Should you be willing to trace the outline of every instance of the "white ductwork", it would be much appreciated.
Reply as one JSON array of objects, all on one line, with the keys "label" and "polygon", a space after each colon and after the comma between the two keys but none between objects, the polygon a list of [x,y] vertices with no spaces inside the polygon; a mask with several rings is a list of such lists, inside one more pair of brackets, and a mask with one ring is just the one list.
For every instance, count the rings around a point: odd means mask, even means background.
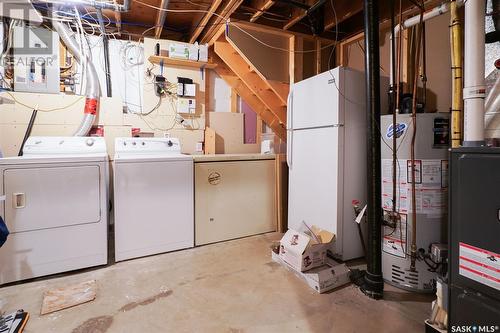
[{"label": "white ductwork", "polygon": [[[494,137],[498,137],[497,130],[500,126],[500,75],[499,75],[494,85],[488,94],[485,100],[485,127],[487,132],[494,133]],[[491,137],[491,135],[486,134],[486,137]]]},{"label": "white ductwork", "polygon": [[75,33],[66,25],[58,21],[53,21],[53,26],[58,33],[61,39],[68,49],[70,53],[74,56],[77,62],[81,65],[85,63],[86,69],[86,97],[84,113],[84,118],[81,123],[74,136],[86,136],[90,130],[97,116],[100,94],[100,85],[96,70],[92,62],[80,52],[77,42],[75,38]]},{"label": "white ductwork", "polygon": [[465,36],[464,85],[463,95],[464,101],[464,146],[479,146],[484,144],[485,132],[485,125],[484,121],[485,109],[485,18],[485,0],[468,0],[465,4]]}]

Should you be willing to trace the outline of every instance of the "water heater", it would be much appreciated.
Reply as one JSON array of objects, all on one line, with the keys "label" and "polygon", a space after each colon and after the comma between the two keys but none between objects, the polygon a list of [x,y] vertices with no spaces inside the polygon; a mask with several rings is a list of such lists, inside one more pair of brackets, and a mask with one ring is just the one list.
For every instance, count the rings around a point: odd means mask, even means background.
[{"label": "water heater", "polygon": [[[393,115],[381,116],[382,184],[382,204],[384,212],[384,223],[382,229],[382,268],[384,280],[390,284],[404,289],[423,292],[432,292],[435,288],[435,283],[438,270],[443,269],[445,262],[440,262],[446,252],[446,234],[448,179],[449,114],[439,113],[421,113],[416,116],[415,160],[412,167],[410,155],[413,131],[415,124],[410,114],[397,115],[396,126],[393,126]],[[413,220],[412,219],[412,209],[416,209],[416,242],[418,253],[415,269],[410,269]],[[393,140],[396,136],[396,187],[395,206],[393,195]],[[415,168],[415,207],[412,207],[412,168]]]}]

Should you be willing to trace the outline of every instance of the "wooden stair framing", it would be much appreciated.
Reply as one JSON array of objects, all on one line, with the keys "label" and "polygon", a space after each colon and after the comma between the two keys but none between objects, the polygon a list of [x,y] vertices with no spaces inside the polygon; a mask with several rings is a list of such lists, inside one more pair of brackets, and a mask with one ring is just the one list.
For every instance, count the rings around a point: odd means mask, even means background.
[{"label": "wooden stair framing", "polygon": [[227,41],[241,58],[245,61],[250,70],[250,71],[254,72],[264,81],[268,88],[272,90],[278,97],[286,107],[289,88],[289,84],[277,81],[267,79],[252,63],[245,55],[244,52],[239,49],[231,39],[227,39]]},{"label": "wooden stair framing", "polygon": [[246,84],[243,80],[239,77],[226,65],[222,59],[214,55],[212,61],[218,65],[214,68],[215,72],[232,88],[237,92],[237,93],[275,133],[278,137],[284,141],[286,141],[286,129],[284,124],[278,118]]},{"label": "wooden stair framing", "polygon": [[[271,127],[282,140],[286,140],[286,108],[289,85],[278,81],[267,80],[258,70],[232,42],[227,40],[222,35],[214,44],[214,50],[216,55],[220,58],[219,62],[225,64],[224,68],[218,64],[216,71],[230,86],[237,90],[239,95],[258,113],[267,125]],[[218,72],[225,72],[225,77]]]}]

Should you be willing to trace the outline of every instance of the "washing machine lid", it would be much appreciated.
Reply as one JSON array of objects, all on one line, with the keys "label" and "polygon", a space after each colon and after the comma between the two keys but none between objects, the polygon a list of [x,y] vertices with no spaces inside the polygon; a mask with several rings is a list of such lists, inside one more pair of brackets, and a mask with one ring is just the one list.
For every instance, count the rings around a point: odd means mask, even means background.
[{"label": "washing machine lid", "polygon": [[183,155],[181,152],[181,146],[178,138],[151,138],[115,138],[115,162],[134,161],[134,162],[168,160],[192,160],[191,155]]}]

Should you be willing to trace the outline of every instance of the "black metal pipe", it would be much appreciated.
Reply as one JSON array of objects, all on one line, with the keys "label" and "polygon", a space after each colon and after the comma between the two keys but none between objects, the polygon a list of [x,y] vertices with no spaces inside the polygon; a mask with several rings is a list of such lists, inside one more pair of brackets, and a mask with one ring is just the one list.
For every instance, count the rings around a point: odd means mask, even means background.
[{"label": "black metal pipe", "polygon": [[106,81],[107,97],[112,97],[112,93],[111,78],[110,71],[109,48],[109,41],[106,35],[103,17],[102,12],[102,10],[98,8],[97,11],[96,11],[99,23],[102,36],[104,54],[105,68]]},{"label": "black metal pipe", "polygon": [[382,297],[384,285],[382,276],[381,257],[381,225],[382,217],[381,186],[381,157],[380,134],[379,128],[381,111],[380,102],[380,75],[379,68],[380,64],[379,53],[379,24],[378,1],[370,0],[364,0],[365,55],[366,97],[368,131],[367,142],[368,151],[367,158],[368,209],[367,211],[368,233],[367,264],[367,269],[364,280],[364,284],[361,289],[369,297],[378,299]]},{"label": "black metal pipe", "polygon": [[23,156],[23,151],[25,144],[27,140],[31,134],[37,114],[38,111],[36,107],[33,111],[29,121],[29,123],[25,133],[25,135],[21,144],[18,154],[18,156]]}]

